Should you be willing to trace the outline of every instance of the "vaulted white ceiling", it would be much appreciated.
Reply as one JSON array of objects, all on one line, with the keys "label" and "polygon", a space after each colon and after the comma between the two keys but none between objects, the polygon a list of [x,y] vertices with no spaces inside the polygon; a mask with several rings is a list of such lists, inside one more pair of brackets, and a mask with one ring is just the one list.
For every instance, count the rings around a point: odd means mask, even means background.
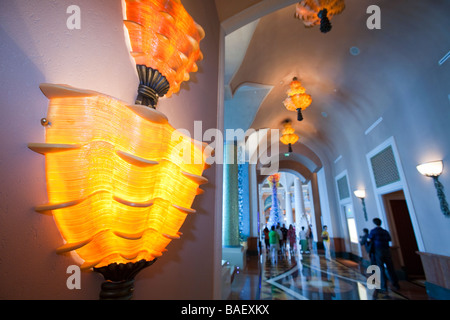
[{"label": "vaulted white ceiling", "polygon": [[[450,49],[449,33],[450,27],[448,16],[450,9],[450,1],[440,0],[431,2],[415,0],[408,1],[394,0],[347,0],[344,12],[332,18],[333,29],[328,33],[321,33],[318,27],[306,28],[300,20],[294,18],[295,1],[257,0],[235,1],[215,0],[219,16],[226,34],[226,77],[225,126],[230,128],[241,127],[281,129],[283,120],[291,118],[300,140],[294,147],[294,152],[302,153],[302,149],[311,150],[322,159],[335,160],[341,149],[354,144],[354,135],[362,135],[380,117],[387,119],[402,115],[408,123],[414,124],[415,119],[409,118],[412,110],[417,110],[427,103],[426,90],[435,87],[433,73],[442,71],[449,66],[441,66],[437,63]],[[313,99],[313,103],[304,113],[304,121],[297,122],[295,113],[286,110],[282,103],[293,76],[297,76]],[[371,4],[381,7],[381,30],[368,30],[366,23],[370,15],[366,10]],[[248,21],[253,23],[241,29]]]}]

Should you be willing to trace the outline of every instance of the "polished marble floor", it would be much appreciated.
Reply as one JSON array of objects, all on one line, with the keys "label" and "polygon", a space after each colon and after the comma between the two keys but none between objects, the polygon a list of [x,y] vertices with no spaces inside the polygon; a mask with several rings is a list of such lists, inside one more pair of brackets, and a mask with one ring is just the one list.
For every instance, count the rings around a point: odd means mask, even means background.
[{"label": "polished marble floor", "polygon": [[286,252],[278,256],[276,260],[264,252],[260,255],[247,257],[247,266],[234,275],[230,300],[428,300],[425,288],[418,282],[400,281],[400,291],[389,288],[387,292],[382,293],[368,287],[368,277],[362,267],[353,261],[342,259],[336,259],[326,260],[322,253],[301,254],[297,252]]}]

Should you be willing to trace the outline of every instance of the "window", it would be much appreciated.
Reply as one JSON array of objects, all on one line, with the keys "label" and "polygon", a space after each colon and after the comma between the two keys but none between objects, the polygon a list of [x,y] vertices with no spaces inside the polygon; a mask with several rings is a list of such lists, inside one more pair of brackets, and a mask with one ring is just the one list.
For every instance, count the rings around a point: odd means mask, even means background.
[{"label": "window", "polygon": [[350,204],[346,204],[345,206],[344,204],[344,209],[347,221],[348,231],[349,231],[350,241],[357,244],[358,242],[358,238],[356,224],[353,210],[353,206]]}]

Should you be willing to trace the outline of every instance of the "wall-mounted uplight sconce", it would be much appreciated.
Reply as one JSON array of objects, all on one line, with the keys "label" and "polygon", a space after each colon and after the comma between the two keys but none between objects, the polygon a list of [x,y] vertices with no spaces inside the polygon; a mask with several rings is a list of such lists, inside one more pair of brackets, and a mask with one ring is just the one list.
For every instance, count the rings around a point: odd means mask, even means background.
[{"label": "wall-mounted uplight sconce", "polygon": [[203,192],[198,186],[209,181],[201,175],[208,166],[205,157],[208,147],[178,132],[168,123],[168,119],[157,110],[140,105],[129,105],[100,93],[61,85],[43,84],[39,87],[50,100],[47,118],[51,120],[53,126],[46,126],[46,143],[29,143],[30,149],[45,156],[48,197],[48,203],[35,207],[36,212],[52,215],[65,243],[55,251],[59,254],[74,252],[83,260],[82,270],[92,269],[106,277],[100,295],[100,299],[132,299],[134,278],[139,271],[155,262],[166,251],[166,247],[172,240],[181,239],[180,229],[188,216],[196,212],[191,206],[196,196]]},{"label": "wall-mounted uplight sconce", "polygon": [[433,178],[435,187],[437,191],[437,193],[440,203],[441,211],[446,217],[450,217],[450,210],[444,192],[444,188],[438,178],[441,174],[443,170],[443,161],[433,161],[427,163],[421,164],[417,166],[417,169],[422,175]]},{"label": "wall-mounted uplight sconce", "polygon": [[365,221],[368,221],[368,219],[365,202],[366,193],[365,190],[359,189],[361,190],[355,190],[354,193],[355,196],[360,199],[363,207],[363,209]]},{"label": "wall-mounted uplight sconce", "polygon": [[189,72],[197,71],[196,61],[202,58],[198,43],[204,36],[203,29],[193,21],[179,0],[155,0],[139,1],[125,0],[127,19],[125,23],[128,29],[132,46],[132,55],[136,61],[140,83],[135,104],[131,105],[95,91],[79,89],[65,85],[41,84],[40,89],[49,100],[48,115],[40,121],[46,132],[45,143],[29,143],[28,148],[45,156],[48,198],[48,203],[35,207],[36,212],[52,215],[65,243],[55,251],[60,254],[74,252],[83,262],[80,269],[90,269],[103,275],[105,280],[100,293],[100,299],[132,299],[134,287],[134,278],[139,271],[151,265],[167,251],[166,247],[173,240],[179,239],[183,233],[179,231],[188,215],[197,212],[191,207],[196,196],[204,192],[199,186],[209,181],[201,175],[209,166],[205,159],[213,152],[210,147],[178,132],[170,125],[166,116],[155,109],[159,97],[179,91],[181,82],[189,80]]}]

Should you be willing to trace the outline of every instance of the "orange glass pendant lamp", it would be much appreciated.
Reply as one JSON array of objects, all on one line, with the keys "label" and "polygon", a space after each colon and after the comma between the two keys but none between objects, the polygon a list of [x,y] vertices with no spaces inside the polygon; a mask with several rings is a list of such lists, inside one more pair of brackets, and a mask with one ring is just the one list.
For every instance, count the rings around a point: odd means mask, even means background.
[{"label": "orange glass pendant lamp", "polygon": [[308,94],[306,94],[306,90],[301,84],[295,76],[290,84],[290,88],[287,92],[288,96],[283,102],[287,110],[292,111],[297,111],[297,120],[302,121],[303,119],[302,110],[304,110],[310,106],[312,102],[312,97]]},{"label": "orange glass pendant lamp", "polygon": [[[187,216],[196,212],[191,206],[196,196],[203,191],[198,187],[208,181],[201,175],[208,166],[205,161],[206,155],[211,153],[210,148],[178,132],[169,124],[165,115],[151,108],[140,105],[128,105],[113,98],[94,91],[82,90],[62,85],[42,84],[40,88],[50,101],[47,115],[45,143],[30,143],[28,148],[45,156],[48,197],[48,203],[35,208],[38,212],[52,215],[65,242],[57,249],[57,253],[75,252],[84,262],[80,268],[101,272],[108,281],[102,287],[101,298],[130,298],[132,294],[134,277],[141,269],[150,265],[165,252],[168,244],[182,235],[180,229]],[[118,286],[117,281],[122,293],[109,288]]]},{"label": "orange glass pendant lamp", "polygon": [[329,32],[332,28],[330,21],[331,18],[336,15],[341,13],[345,8],[345,4],[344,0],[304,0],[296,4],[296,10],[295,17],[303,21],[304,25],[307,27],[312,27],[320,24],[320,30],[323,34]]},{"label": "orange glass pendant lamp", "polygon": [[159,98],[165,95],[169,97],[180,90],[180,86],[183,81],[189,81],[189,72],[196,72],[198,68],[196,61],[203,59],[199,44],[205,35],[204,31],[186,11],[180,0],[125,0],[126,10],[126,15],[124,23],[128,32],[131,48],[131,54],[136,63],[140,83],[136,103],[155,107]]},{"label": "orange glass pendant lamp", "polygon": [[284,127],[282,131],[282,136],[281,134],[280,140],[283,144],[288,145],[288,152],[291,153],[293,152],[292,147],[292,145],[296,143],[299,139],[299,135],[295,134],[295,130],[292,126],[292,122],[290,120],[286,120],[283,124]]}]

